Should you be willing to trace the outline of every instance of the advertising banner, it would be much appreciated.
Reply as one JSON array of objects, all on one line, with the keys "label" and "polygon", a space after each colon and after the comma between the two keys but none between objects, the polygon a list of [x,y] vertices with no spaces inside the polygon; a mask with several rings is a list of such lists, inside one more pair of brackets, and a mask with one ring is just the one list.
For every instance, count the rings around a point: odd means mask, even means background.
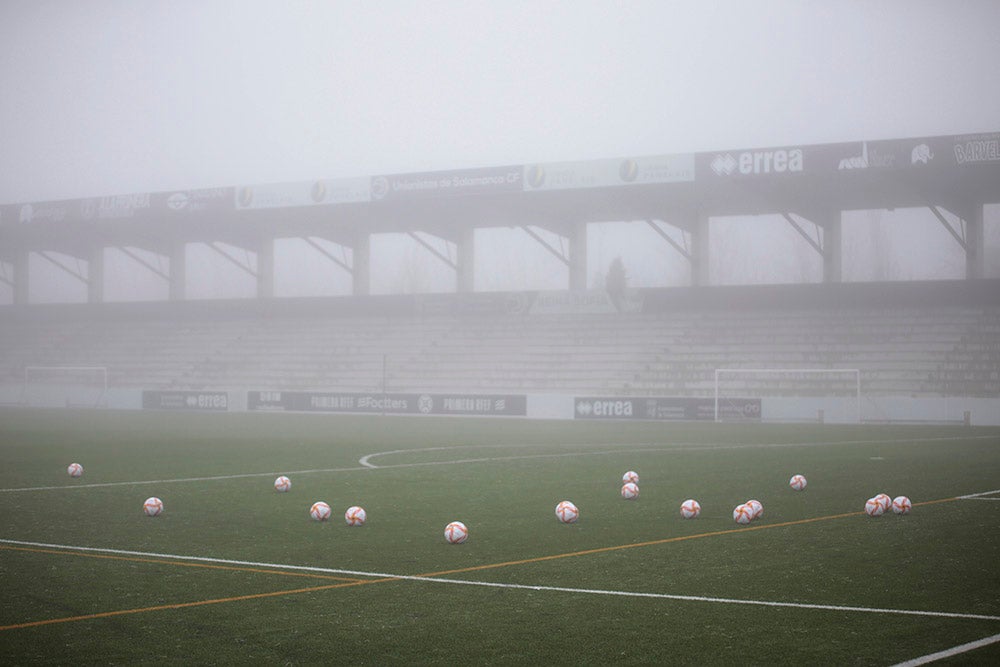
[{"label": "advertising banner", "polygon": [[435,394],[331,392],[275,391],[249,391],[247,405],[249,410],[256,411],[393,414],[503,416],[525,416],[527,409],[526,395]]},{"label": "advertising banner", "polygon": [[767,176],[778,177],[806,173],[823,173],[837,171],[844,159],[848,160],[862,152],[862,142],[845,143],[738,150],[695,154],[697,180],[713,180]]},{"label": "advertising banner", "polygon": [[[574,401],[574,419],[639,420],[690,421],[715,421],[715,398],[657,397],[629,398],[614,397],[576,397]],[[748,420],[759,421],[761,413],[761,399],[728,398],[719,403],[720,418],[730,420]]]},{"label": "advertising banner", "polygon": [[357,178],[331,179],[312,181],[245,186],[234,189],[234,205],[236,209],[265,209],[353,203],[371,201],[371,178]]},{"label": "advertising banner", "polygon": [[522,190],[522,179],[523,165],[449,171],[375,176],[371,180],[371,197],[373,201],[489,194]]},{"label": "advertising banner", "polygon": [[234,188],[219,188],[201,189],[156,193],[152,195],[150,210],[157,213],[168,212],[183,215],[204,212],[219,213],[233,210]]},{"label": "advertising banner", "polygon": [[142,395],[143,409],[162,410],[207,411],[228,411],[229,407],[228,392],[173,391],[143,390]]},{"label": "advertising banner", "polygon": [[523,179],[525,191],[557,190],[690,181],[694,181],[694,153],[671,155],[653,156],[631,159],[617,159],[576,162],[545,163],[525,166]]}]

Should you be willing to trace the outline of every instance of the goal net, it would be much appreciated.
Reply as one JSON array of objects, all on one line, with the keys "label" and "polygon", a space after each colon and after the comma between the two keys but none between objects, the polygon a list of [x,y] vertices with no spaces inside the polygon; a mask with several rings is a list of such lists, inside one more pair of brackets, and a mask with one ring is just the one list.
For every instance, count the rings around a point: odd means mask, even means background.
[{"label": "goal net", "polygon": [[803,422],[861,423],[861,392],[860,369],[715,369],[715,421],[734,419],[740,412],[732,407],[736,403],[751,398],[761,400],[761,414],[754,417],[762,421]]},{"label": "goal net", "polygon": [[27,366],[24,373],[23,402],[26,406],[37,407],[64,407],[93,408],[106,407],[108,384],[107,380],[108,374],[106,366]]}]

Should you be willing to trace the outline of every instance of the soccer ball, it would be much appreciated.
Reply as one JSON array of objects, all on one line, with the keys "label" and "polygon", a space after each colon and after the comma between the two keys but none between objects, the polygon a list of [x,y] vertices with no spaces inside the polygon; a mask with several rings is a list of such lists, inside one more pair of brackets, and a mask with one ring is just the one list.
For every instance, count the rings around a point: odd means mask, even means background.
[{"label": "soccer ball", "polygon": [[884,512],[889,510],[892,504],[891,498],[888,494],[880,493],[873,497],[882,507]]},{"label": "soccer ball", "polygon": [[77,478],[81,477],[83,473],[83,466],[78,463],[72,463],[67,467],[67,472],[70,477]]},{"label": "soccer ball", "polygon": [[748,504],[739,504],[733,511],[733,517],[736,523],[743,525],[749,524],[753,518],[753,510]]},{"label": "soccer ball", "polygon": [[639,475],[634,471],[630,470],[623,474],[622,481],[624,483],[629,483],[638,484],[639,480]]},{"label": "soccer ball", "polygon": [[143,511],[148,516],[157,516],[162,513],[164,507],[162,501],[156,497],[151,497],[146,499],[143,505]]},{"label": "soccer ball", "polygon": [[573,503],[565,499],[556,505],[555,513],[561,523],[575,523],[579,517],[579,510]]},{"label": "soccer ball", "polygon": [[310,516],[317,521],[325,521],[330,518],[331,512],[330,506],[326,502],[318,501],[313,504],[310,509]]},{"label": "soccer ball", "polygon": [[680,513],[684,518],[689,519],[698,517],[700,514],[701,508],[699,503],[693,499],[688,499],[683,502],[680,509]]},{"label": "soccer ball", "polygon": [[807,485],[807,481],[805,477],[801,474],[797,474],[790,477],[789,484],[791,488],[797,491],[803,490]]},{"label": "soccer ball", "polygon": [[274,487],[276,491],[284,493],[289,491],[291,487],[291,483],[290,479],[286,476],[283,475],[276,478],[274,482]]},{"label": "soccer ball", "polygon": [[752,517],[753,519],[757,519],[762,516],[763,510],[762,504],[757,500],[753,499],[749,500],[744,503],[751,508],[753,516]]},{"label": "soccer ball", "polygon": [[624,499],[633,500],[639,496],[639,489],[638,485],[632,482],[626,482],[621,489],[621,494]]},{"label": "soccer ball", "polygon": [[454,521],[446,525],[444,533],[446,539],[449,543],[458,544],[465,542],[468,537],[468,529],[462,522]]},{"label": "soccer ball", "polygon": [[892,508],[894,513],[899,514],[908,514],[910,511],[912,506],[909,498],[905,496],[898,496],[892,500]]},{"label": "soccer ball", "polygon": [[884,513],[885,509],[881,501],[874,497],[867,500],[865,506],[865,512],[870,516],[875,517],[880,516]]},{"label": "soccer ball", "polygon": [[345,513],[345,520],[348,526],[362,526],[366,521],[366,513],[364,509],[358,506],[352,506],[347,509]]}]

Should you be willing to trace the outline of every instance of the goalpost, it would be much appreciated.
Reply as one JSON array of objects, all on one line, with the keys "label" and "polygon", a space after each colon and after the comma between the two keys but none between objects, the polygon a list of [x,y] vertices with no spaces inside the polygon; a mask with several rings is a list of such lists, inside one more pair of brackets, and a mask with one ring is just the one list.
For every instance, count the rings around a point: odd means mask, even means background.
[{"label": "goalpost", "polygon": [[755,398],[766,399],[768,421],[807,421],[853,423],[861,423],[861,378],[859,369],[813,369],[723,368],[715,370],[714,392],[715,396],[715,421],[730,417],[736,412],[730,407],[740,399]]},{"label": "goalpost", "polygon": [[26,366],[24,371],[23,404],[32,407],[78,407],[93,408],[106,407],[108,386],[108,368],[103,366]]}]

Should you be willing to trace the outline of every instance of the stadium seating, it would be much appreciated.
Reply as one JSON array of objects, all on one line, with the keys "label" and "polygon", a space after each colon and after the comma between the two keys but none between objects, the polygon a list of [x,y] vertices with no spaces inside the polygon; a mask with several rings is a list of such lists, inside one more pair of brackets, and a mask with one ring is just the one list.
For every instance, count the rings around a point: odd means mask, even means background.
[{"label": "stadium seating", "polygon": [[[1000,396],[1000,306],[943,305],[929,307],[756,308],[752,309],[684,308],[655,312],[608,314],[378,315],[304,312],[272,317],[252,311],[178,317],[165,307],[162,316],[132,316],[122,307],[113,318],[86,316],[5,318],[0,324],[0,384],[20,382],[26,366],[106,366],[109,386],[157,389],[313,389],[337,391],[540,393],[627,395],[712,396],[716,368],[860,368],[864,394],[891,396]],[[742,379],[744,388],[757,394],[796,395],[850,391],[843,376],[826,384],[786,377]]]}]

